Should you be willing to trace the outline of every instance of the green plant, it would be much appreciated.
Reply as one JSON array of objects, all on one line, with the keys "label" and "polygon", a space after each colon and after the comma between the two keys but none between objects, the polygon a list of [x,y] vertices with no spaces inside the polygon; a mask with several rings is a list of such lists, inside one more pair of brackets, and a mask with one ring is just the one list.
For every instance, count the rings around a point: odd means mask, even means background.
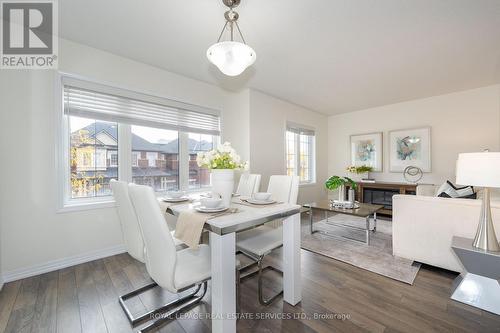
[{"label": "green plant", "polygon": [[360,174],[368,173],[373,171],[373,167],[365,165],[361,165],[363,166],[350,166],[346,168],[347,171],[351,173]]},{"label": "green plant", "polygon": [[333,191],[340,187],[344,185],[349,185],[352,189],[356,189],[357,188],[357,184],[351,178],[347,177],[331,176],[325,183],[325,187],[329,190]]}]

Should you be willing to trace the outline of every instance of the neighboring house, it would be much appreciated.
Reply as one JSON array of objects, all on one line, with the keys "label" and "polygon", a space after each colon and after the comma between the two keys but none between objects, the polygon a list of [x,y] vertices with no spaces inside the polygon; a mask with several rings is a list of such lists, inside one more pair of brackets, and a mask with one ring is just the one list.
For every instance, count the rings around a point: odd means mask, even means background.
[{"label": "neighboring house", "polygon": [[[93,185],[98,184],[95,188],[98,195],[110,195],[109,180],[118,178],[118,131],[115,125],[103,122],[96,122],[90,125],[71,133],[71,175],[73,186],[73,197],[86,196],[85,192],[90,188],[94,189]],[[152,143],[132,132],[132,181],[137,184],[152,186],[157,191],[178,189],[179,175],[179,157],[178,150],[179,143],[178,138],[167,143]],[[196,188],[209,183],[209,174],[207,170],[198,168],[196,161],[196,155],[198,151],[212,150],[212,142],[198,141],[189,139],[189,182],[190,188]]]}]

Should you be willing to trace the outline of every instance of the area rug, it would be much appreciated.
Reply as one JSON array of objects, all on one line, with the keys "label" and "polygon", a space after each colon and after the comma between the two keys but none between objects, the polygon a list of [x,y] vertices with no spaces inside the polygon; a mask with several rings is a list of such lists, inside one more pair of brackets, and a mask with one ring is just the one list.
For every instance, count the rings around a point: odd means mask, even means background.
[{"label": "area rug", "polygon": [[[336,236],[335,237],[318,233],[310,234],[310,228],[308,223],[302,225],[302,248],[335,259],[339,260],[363,269],[400,281],[411,285],[413,282],[420,268],[420,264],[407,259],[396,257],[392,255],[392,221],[377,219],[377,232],[372,232],[369,246],[363,243],[344,238],[341,236],[363,240],[365,239],[365,232],[351,229],[338,227],[327,224],[326,220],[319,221],[314,223],[314,230],[318,230],[325,231]],[[361,218],[340,214],[329,217],[328,222],[339,223],[364,228],[366,223],[364,218]]]}]

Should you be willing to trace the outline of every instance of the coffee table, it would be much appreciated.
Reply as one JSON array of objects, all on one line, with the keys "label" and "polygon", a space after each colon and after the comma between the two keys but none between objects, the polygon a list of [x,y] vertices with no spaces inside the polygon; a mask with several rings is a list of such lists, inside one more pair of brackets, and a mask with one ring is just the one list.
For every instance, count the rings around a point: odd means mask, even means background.
[{"label": "coffee table", "polygon": [[[322,200],[320,201],[302,205],[304,207],[310,209],[310,228],[311,234],[318,232],[335,237],[342,237],[365,243],[370,246],[370,237],[371,233],[376,231],[377,217],[377,212],[385,207],[382,205],[378,205],[359,203],[359,208],[351,209],[336,208],[332,206],[329,200]],[[335,234],[318,230],[313,230],[313,214],[314,210],[320,211],[324,211],[325,215],[326,223],[333,226],[348,228],[365,232],[365,240],[363,241],[354,238],[343,236],[336,236]],[[366,224],[365,228],[361,228],[349,225],[338,223],[332,223],[328,221],[328,213],[351,215],[352,216],[362,217],[366,219]],[[370,219],[373,218],[374,226],[372,230],[370,228]]]}]

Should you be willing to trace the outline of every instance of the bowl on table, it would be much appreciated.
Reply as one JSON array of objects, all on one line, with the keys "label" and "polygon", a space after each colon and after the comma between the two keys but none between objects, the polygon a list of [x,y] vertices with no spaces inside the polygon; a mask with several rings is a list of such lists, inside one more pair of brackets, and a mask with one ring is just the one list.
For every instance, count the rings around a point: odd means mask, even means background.
[{"label": "bowl on table", "polygon": [[183,191],[170,191],[166,192],[166,194],[167,198],[178,199],[184,196],[185,194],[185,192]]},{"label": "bowl on table", "polygon": [[204,198],[200,199],[200,203],[202,207],[209,208],[217,208],[222,205],[222,200],[223,199],[210,197],[211,198]]},{"label": "bowl on table", "polygon": [[254,200],[263,201],[270,201],[271,199],[272,193],[266,192],[257,192],[253,194],[252,197]]}]

